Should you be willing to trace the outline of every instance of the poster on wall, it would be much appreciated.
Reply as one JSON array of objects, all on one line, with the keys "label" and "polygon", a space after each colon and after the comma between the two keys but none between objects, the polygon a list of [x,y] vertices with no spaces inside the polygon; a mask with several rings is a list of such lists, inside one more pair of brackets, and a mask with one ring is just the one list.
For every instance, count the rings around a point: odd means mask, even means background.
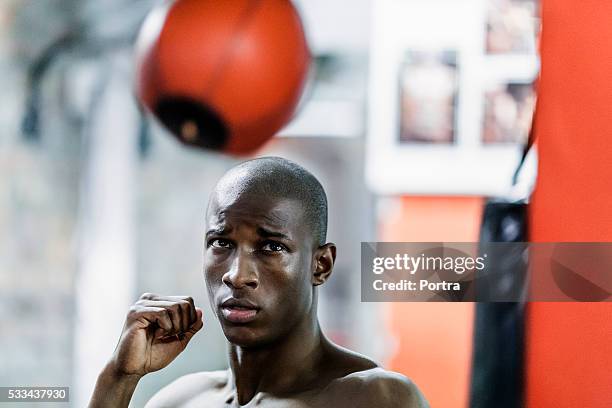
[{"label": "poster on wall", "polygon": [[523,144],[527,141],[535,105],[535,93],[531,83],[509,82],[486,87],[485,95],[485,115],[484,113],[482,140],[484,144],[510,143]]},{"label": "poster on wall", "polygon": [[400,68],[400,127],[399,138],[401,143],[417,143],[450,144],[455,141],[455,122],[458,84],[457,63],[457,52],[446,50],[444,51],[407,51]]},{"label": "poster on wall", "polygon": [[487,18],[486,51],[491,54],[510,53],[529,53],[534,52],[538,26],[537,19],[537,2],[534,0],[487,0]]}]

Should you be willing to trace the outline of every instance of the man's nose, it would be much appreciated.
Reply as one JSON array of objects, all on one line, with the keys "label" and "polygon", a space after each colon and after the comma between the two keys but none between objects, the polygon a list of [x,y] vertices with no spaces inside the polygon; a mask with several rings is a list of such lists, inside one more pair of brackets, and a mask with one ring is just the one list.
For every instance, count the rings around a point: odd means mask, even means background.
[{"label": "man's nose", "polygon": [[222,280],[225,284],[235,289],[249,288],[254,289],[258,287],[258,278],[256,268],[253,262],[251,254],[244,250],[238,250],[229,270],[223,275]]}]

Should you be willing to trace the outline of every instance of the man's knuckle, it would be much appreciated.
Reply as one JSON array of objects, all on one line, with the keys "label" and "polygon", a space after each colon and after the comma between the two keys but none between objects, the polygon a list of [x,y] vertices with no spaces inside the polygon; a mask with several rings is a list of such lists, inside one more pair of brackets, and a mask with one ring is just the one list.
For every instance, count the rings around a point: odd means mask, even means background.
[{"label": "man's knuckle", "polygon": [[128,310],[128,316],[131,317],[132,317],[140,312],[141,308],[139,305],[133,304],[135,305],[131,305]]}]

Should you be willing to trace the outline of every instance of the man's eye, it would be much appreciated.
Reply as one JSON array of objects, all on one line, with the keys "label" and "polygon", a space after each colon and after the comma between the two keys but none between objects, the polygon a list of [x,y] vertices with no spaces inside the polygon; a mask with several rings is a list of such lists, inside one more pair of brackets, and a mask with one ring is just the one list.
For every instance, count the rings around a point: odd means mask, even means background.
[{"label": "man's eye", "polygon": [[285,246],[279,243],[271,241],[268,242],[267,242],[262,246],[262,250],[272,252],[279,252],[285,250]]},{"label": "man's eye", "polygon": [[214,239],[210,241],[209,245],[215,248],[227,248],[231,247],[231,243],[229,240],[223,239]]}]

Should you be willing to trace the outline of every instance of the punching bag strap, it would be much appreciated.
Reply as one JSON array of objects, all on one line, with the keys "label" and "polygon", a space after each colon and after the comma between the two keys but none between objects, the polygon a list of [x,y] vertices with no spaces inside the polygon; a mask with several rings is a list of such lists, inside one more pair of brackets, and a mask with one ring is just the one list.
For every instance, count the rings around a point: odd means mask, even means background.
[{"label": "punching bag strap", "polygon": [[532,122],[528,136],[527,142],[524,146],[522,153],[521,158],[517,167],[513,175],[512,182],[513,186],[517,184],[519,174],[525,162],[527,156],[533,145],[535,141],[535,128],[537,109],[537,103],[532,118]]},{"label": "punching bag strap", "polygon": [[45,48],[29,67],[27,75],[28,89],[28,93],[26,99],[25,111],[21,126],[22,133],[28,141],[39,141],[40,136],[39,131],[39,116],[40,112],[42,80],[52,64],[61,53],[71,47],[75,43],[76,35],[73,30],[62,35]]}]

